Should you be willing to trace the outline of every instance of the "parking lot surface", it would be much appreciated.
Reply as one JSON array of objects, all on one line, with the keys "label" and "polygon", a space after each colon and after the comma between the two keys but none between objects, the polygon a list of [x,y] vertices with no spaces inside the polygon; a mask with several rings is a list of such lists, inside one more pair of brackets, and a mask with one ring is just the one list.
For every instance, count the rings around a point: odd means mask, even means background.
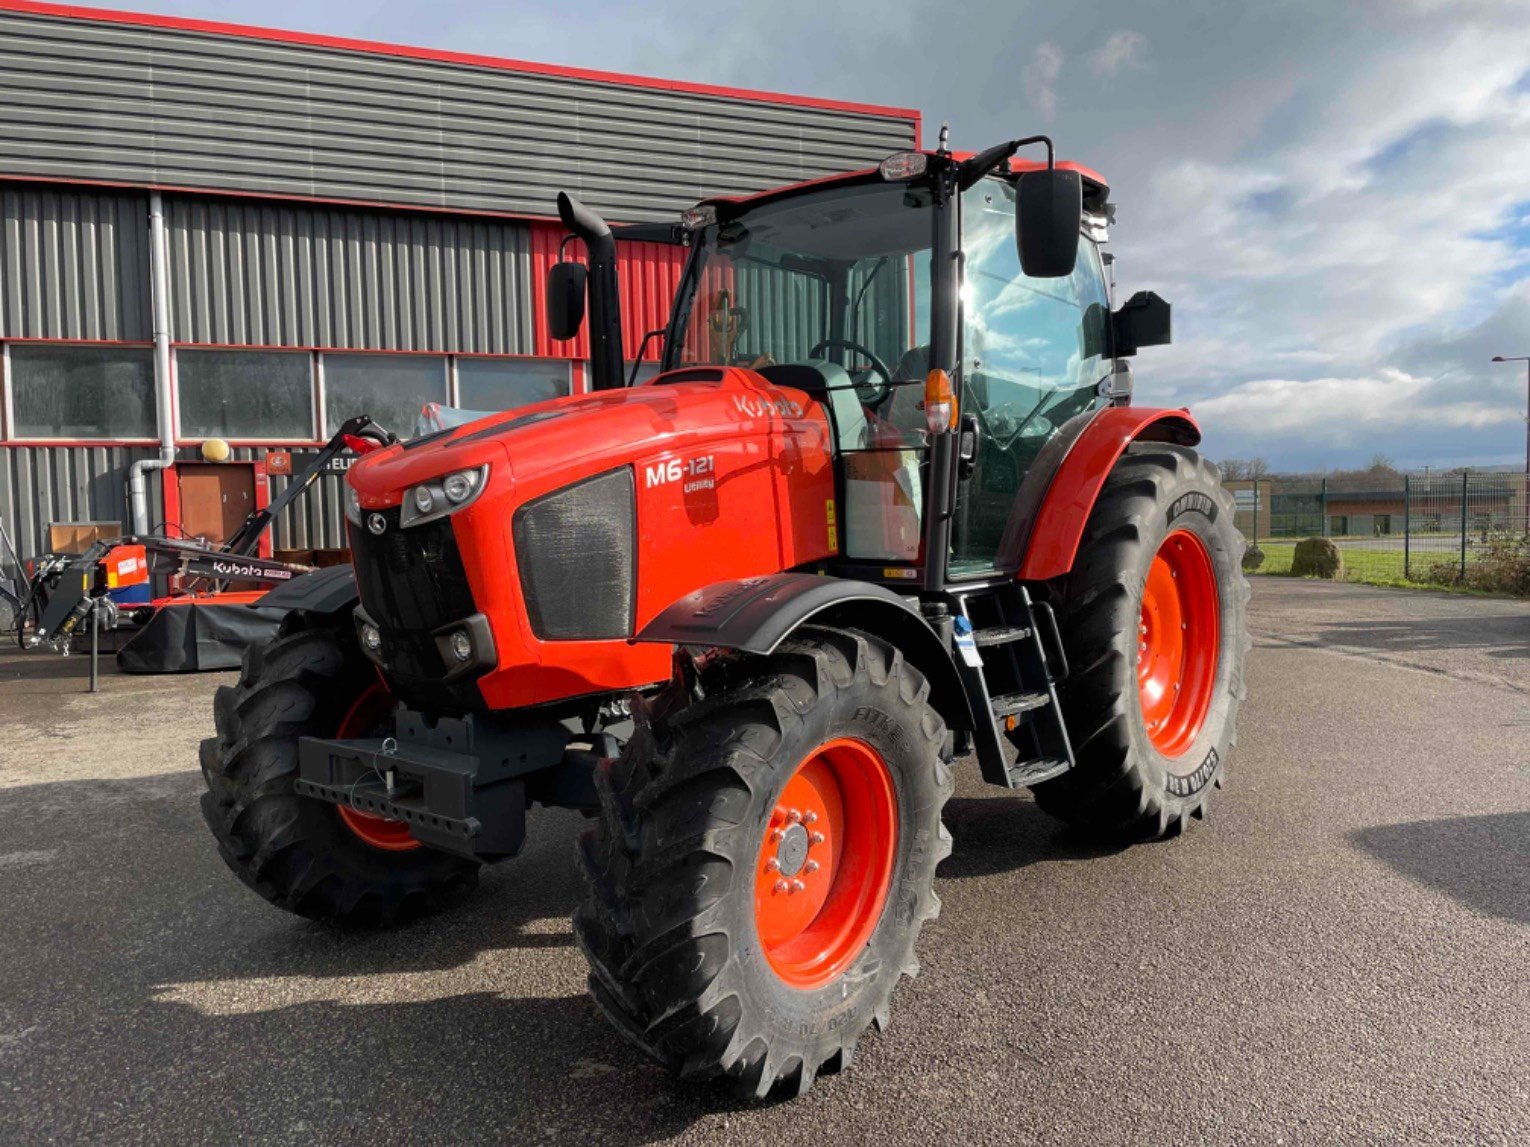
[{"label": "parking lot surface", "polygon": [[571,842],[579,817],[538,811],[524,855],[487,872],[480,894],[453,913],[380,936],[340,933],[270,909],[226,871],[198,814],[197,740],[209,733],[211,692],[231,675],[105,679],[100,695],[83,694],[84,660],[0,654],[0,1142],[723,1142],[739,1144],[1125,1142],[1530,1142],[1530,606],[1507,601],[1267,579],[1255,583],[1248,700],[1226,788],[1185,838],[1121,851],[1097,849],[1041,814],[1028,798],[983,788],[970,765],[946,814],[956,844],[938,886],[945,910],[921,941],[922,975],[899,990],[889,1031],[863,1039],[854,1067],[799,1100],[760,1106],[673,1082],[624,1045],[588,1000],[568,921],[577,893]]}]

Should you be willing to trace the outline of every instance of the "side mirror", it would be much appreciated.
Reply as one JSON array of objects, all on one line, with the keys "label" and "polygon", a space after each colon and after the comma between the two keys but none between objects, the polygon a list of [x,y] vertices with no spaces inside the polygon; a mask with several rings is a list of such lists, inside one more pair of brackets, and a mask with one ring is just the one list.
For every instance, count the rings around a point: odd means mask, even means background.
[{"label": "side mirror", "polygon": [[1071,275],[1076,263],[1082,219],[1082,180],[1078,172],[1055,169],[1047,169],[1022,173],[1018,183],[1018,208],[1016,214],[1017,239],[1022,270],[1031,278],[1059,278]]},{"label": "side mirror", "polygon": [[555,264],[548,270],[546,298],[547,320],[550,339],[564,341],[574,338],[582,325],[585,314],[587,269],[582,263],[564,261]]},{"label": "side mirror", "polygon": [[1171,305],[1149,290],[1136,293],[1112,315],[1114,330],[1115,352],[1117,356],[1135,355],[1141,347],[1170,344],[1171,338]]}]

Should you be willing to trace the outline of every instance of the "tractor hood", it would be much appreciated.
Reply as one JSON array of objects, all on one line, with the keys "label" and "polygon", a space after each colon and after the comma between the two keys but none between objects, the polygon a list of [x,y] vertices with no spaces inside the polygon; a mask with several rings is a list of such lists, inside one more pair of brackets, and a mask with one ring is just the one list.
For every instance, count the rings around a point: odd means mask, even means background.
[{"label": "tractor hood", "polygon": [[789,423],[819,422],[827,435],[827,416],[805,391],[774,385],[755,372],[737,368],[704,367],[676,370],[634,388],[564,397],[507,412],[368,454],[352,466],[348,478],[364,510],[397,506],[408,488],[458,471],[491,467],[491,484],[499,497],[511,492],[506,483],[540,488],[569,477],[593,474],[657,455],[682,452],[721,439],[759,437],[762,441]]}]

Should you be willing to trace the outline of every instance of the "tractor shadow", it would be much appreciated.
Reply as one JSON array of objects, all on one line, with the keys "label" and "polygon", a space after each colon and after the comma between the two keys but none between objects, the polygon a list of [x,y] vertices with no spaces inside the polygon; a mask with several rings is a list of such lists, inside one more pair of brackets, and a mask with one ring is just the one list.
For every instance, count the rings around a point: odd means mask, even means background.
[{"label": "tractor shadow", "polygon": [[1091,860],[1118,854],[1127,846],[1094,838],[1044,813],[1029,796],[950,799],[944,809],[943,819],[953,838],[953,852],[937,870],[940,879],[968,879],[1015,871],[1040,863]]},{"label": "tractor shadow", "polygon": [[1365,829],[1350,834],[1351,841],[1404,876],[1448,896],[1471,910],[1520,924],[1530,924],[1530,812],[1525,812],[1411,822]]},{"label": "tractor shadow", "polygon": [[1472,650],[1503,659],[1530,658],[1530,615],[1518,611],[1487,616],[1457,617],[1446,619],[1397,619],[1336,621],[1323,624],[1319,638],[1323,643],[1394,652]]}]

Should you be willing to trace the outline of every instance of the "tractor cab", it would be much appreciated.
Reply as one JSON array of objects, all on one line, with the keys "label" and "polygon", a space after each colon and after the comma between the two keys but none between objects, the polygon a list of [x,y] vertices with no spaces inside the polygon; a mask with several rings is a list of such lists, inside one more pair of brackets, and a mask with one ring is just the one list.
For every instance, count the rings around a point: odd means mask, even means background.
[{"label": "tractor cab", "polygon": [[[697,379],[696,368],[735,366],[819,400],[833,424],[840,524],[837,575],[937,591],[948,582],[1014,574],[1050,472],[1033,465],[1048,444],[1077,432],[1097,408],[1129,397],[1129,376],[1118,356],[1167,337],[1167,305],[1153,297],[1134,304],[1130,347],[1118,344],[1102,245],[1111,211],[1103,178],[1074,164],[1020,163],[996,148],[975,157],[942,152],[901,152],[875,168],[745,198],[704,200],[667,234],[691,250],[666,333],[662,372],[649,385]],[[610,310],[592,284],[592,313]],[[1141,322],[1143,308],[1153,311],[1154,332]],[[578,212],[564,215],[581,235]]]}]

